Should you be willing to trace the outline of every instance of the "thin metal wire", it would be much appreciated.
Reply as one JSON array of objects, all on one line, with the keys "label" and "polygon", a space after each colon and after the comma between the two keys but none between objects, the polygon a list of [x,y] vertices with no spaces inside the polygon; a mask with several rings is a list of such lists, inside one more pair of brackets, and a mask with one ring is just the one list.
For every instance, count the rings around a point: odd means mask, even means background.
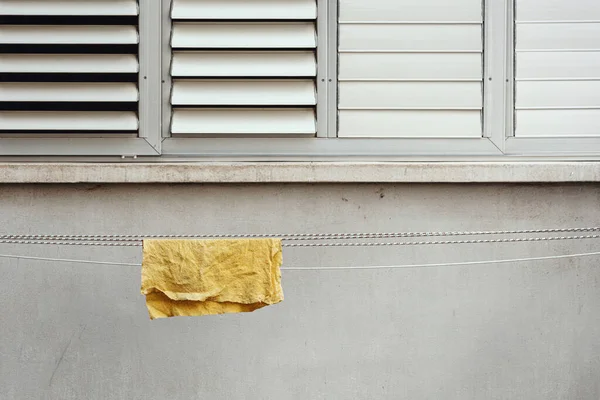
[{"label": "thin metal wire", "polygon": [[409,237],[467,236],[522,234],[566,233],[585,232],[600,232],[600,227],[585,227],[583,228],[566,228],[544,229],[477,231],[417,232],[371,233],[310,233],[264,234],[207,234],[177,235],[173,234],[167,235],[52,235],[0,235],[0,240],[52,240],[101,242],[99,241],[132,242],[140,241],[144,239],[168,238],[177,239],[188,238],[192,239],[247,238],[253,238],[276,237],[285,240],[321,240],[354,239],[398,238]]},{"label": "thin metal wire", "polygon": [[[376,266],[349,266],[327,267],[282,267],[281,270],[294,271],[316,271],[327,270],[331,271],[336,270],[362,270],[385,269],[424,268],[441,267],[464,266],[491,264],[509,263],[520,262],[574,258],[600,255],[600,252],[592,252],[588,253],[584,253],[561,255],[520,258],[491,260],[474,261],[445,263],[417,264],[398,265]],[[140,267],[141,263],[125,263],[105,261],[82,260],[27,256],[4,254],[0,254],[0,258],[17,259],[41,261],[76,263],[100,265],[131,266]]]},{"label": "thin metal wire", "polygon": [[76,259],[68,259],[56,258],[44,257],[24,256],[20,255],[0,254],[0,258],[15,259],[27,260],[40,261],[63,262],[68,263],[74,263],[89,264],[100,265],[123,266],[134,266],[139,267],[142,265],[139,263],[128,263],[105,261],[84,260]]},{"label": "thin metal wire", "polygon": [[[600,235],[581,235],[577,236],[534,237],[516,238],[478,239],[438,241],[418,241],[396,242],[344,242],[322,243],[283,243],[283,247],[364,247],[387,246],[403,246],[426,245],[472,244],[495,243],[537,242],[544,241],[572,240],[593,239],[599,239]],[[138,240],[134,242],[104,242],[72,241],[38,240],[12,240],[0,239],[0,243],[5,244],[22,244],[45,245],[82,246],[123,247],[142,247],[142,241]]]},{"label": "thin metal wire", "polygon": [[600,252],[592,252],[588,253],[584,253],[563,255],[534,257],[507,259],[488,260],[476,261],[445,263],[415,264],[398,265],[378,266],[344,266],[332,267],[328,266],[324,267],[282,267],[281,270],[294,271],[301,271],[305,270],[310,271],[320,271],[324,270],[328,271],[339,270],[362,270],[385,269],[407,269],[426,268],[443,267],[466,266],[508,263],[533,261],[550,260],[571,258],[593,256],[600,255]]}]

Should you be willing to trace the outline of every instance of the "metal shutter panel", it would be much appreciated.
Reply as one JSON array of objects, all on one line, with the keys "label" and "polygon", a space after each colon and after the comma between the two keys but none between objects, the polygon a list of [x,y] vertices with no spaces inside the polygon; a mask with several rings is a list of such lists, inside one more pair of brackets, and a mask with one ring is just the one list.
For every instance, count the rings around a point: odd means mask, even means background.
[{"label": "metal shutter panel", "polygon": [[194,0],[174,0],[172,11],[173,26],[172,39],[173,50],[171,72],[173,83],[171,98],[173,109],[171,133],[176,136],[196,135],[207,136],[247,135],[270,136],[314,136],[316,132],[315,108],[316,104],[316,0]]},{"label": "metal shutter panel", "polygon": [[600,2],[593,0],[516,0],[516,31],[515,112],[515,137],[559,137],[600,136],[600,21]]},{"label": "metal shutter panel", "polygon": [[[137,0],[17,0],[4,0],[0,6],[0,13],[5,23],[0,26],[0,44],[2,48],[0,59],[0,72],[2,79],[0,86],[0,134],[70,134],[81,135],[99,133],[116,133],[135,134],[138,129],[137,111],[139,98],[137,85],[139,66],[137,58],[139,38],[137,16],[139,12]],[[93,24],[88,23],[89,17],[93,17]]]},{"label": "metal shutter panel", "polygon": [[483,5],[481,0],[376,0],[369,2],[361,0],[340,0],[339,53],[339,137],[347,137],[476,138],[482,136],[483,84],[483,46],[482,13]]}]

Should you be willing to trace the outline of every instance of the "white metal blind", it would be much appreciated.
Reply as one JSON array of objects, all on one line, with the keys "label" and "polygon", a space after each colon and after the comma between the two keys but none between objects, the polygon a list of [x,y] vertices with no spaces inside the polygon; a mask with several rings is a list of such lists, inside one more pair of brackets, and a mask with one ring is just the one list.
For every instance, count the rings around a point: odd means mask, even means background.
[{"label": "white metal blind", "polygon": [[172,56],[171,73],[173,81],[171,99],[173,110],[171,132],[173,136],[314,136],[316,132],[316,31],[316,0],[172,0]]},{"label": "white metal blind", "polygon": [[515,137],[553,137],[600,136],[600,2],[596,0],[516,0],[516,30]]},{"label": "white metal blind", "polygon": [[482,0],[340,0],[339,13],[339,137],[482,137],[482,80],[483,69],[482,46]]},{"label": "white metal blind", "polygon": [[1,0],[0,8],[0,134],[135,134],[138,130],[138,16],[139,12],[137,0]]}]

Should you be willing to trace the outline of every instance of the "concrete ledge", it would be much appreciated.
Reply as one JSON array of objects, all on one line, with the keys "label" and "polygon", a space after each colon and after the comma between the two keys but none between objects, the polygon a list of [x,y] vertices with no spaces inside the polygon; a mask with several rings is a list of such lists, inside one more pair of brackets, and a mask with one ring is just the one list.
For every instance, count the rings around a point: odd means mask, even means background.
[{"label": "concrete ledge", "polygon": [[407,162],[303,162],[275,163],[257,162],[253,163],[46,163],[0,163],[0,183],[371,183],[488,183],[505,182],[540,183],[563,182],[600,182],[600,162],[441,162],[437,163]]}]

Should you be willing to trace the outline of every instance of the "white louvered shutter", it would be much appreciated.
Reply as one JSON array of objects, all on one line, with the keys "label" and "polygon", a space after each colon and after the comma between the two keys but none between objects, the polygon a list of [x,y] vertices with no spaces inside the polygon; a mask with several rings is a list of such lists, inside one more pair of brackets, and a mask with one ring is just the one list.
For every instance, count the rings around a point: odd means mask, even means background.
[{"label": "white louvered shutter", "polygon": [[173,0],[172,11],[173,28],[172,37],[172,85],[171,102],[173,109],[171,132],[173,136],[314,136],[316,132],[316,31],[316,0]]},{"label": "white louvered shutter", "polygon": [[138,13],[137,0],[0,0],[0,133],[26,135],[53,135],[136,134],[138,130]]},{"label": "white louvered shutter", "polygon": [[569,137],[600,136],[600,0],[516,0],[516,12],[515,133],[515,137]]},{"label": "white louvered shutter", "polygon": [[417,138],[450,137],[476,138],[482,136],[482,77],[483,71],[482,46],[482,0],[340,0],[339,12],[339,137],[413,137]]}]

